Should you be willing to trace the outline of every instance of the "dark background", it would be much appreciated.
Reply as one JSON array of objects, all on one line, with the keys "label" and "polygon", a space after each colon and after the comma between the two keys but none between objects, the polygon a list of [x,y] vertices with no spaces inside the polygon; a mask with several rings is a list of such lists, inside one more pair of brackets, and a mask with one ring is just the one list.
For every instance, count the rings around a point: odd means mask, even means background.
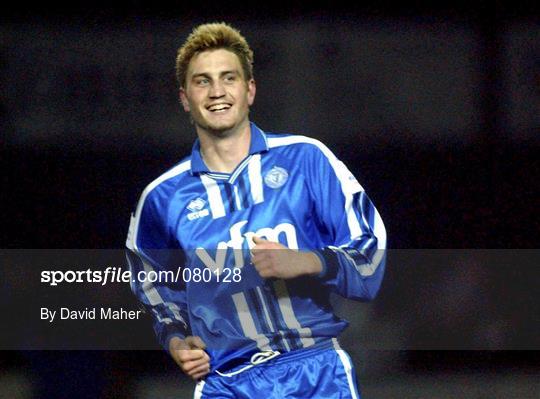
[{"label": "dark background", "polygon": [[[474,248],[538,249],[538,232],[540,92],[540,40],[539,7],[535,2],[408,2],[398,6],[382,1],[357,5],[290,2],[268,5],[227,2],[217,6],[208,2],[128,1],[107,4],[50,3],[35,7],[23,2],[10,5],[1,15],[0,44],[2,207],[1,248],[123,248],[129,215],[143,187],[189,152],[195,133],[178,104],[174,68],[175,52],[195,24],[223,19],[241,29],[254,51],[258,94],[250,117],[265,131],[302,133],[322,140],[350,167],[376,204],[387,226],[390,248],[441,249]],[[351,327],[380,322],[380,330],[397,330],[390,315],[404,312],[422,315],[422,308],[441,310],[449,322],[441,326],[466,344],[481,336],[480,350],[421,351],[410,348],[441,349],[427,318],[417,317],[401,350],[349,338],[345,339],[359,369],[365,397],[535,397],[539,388],[527,378],[538,375],[538,343],[533,334],[538,328],[538,272],[519,260],[508,269],[473,267],[481,261],[471,258],[456,272],[425,268],[420,280],[410,268],[399,275],[391,273],[376,304],[362,308],[368,316]],[[0,392],[16,397],[150,397],[159,395],[148,387],[161,386],[160,397],[177,396],[186,384],[166,355],[157,351],[71,351],[29,352],[5,351],[0,358]],[[416,296],[420,288],[440,302],[405,300]],[[520,340],[528,351],[511,351]],[[471,325],[475,317],[483,322]]]}]

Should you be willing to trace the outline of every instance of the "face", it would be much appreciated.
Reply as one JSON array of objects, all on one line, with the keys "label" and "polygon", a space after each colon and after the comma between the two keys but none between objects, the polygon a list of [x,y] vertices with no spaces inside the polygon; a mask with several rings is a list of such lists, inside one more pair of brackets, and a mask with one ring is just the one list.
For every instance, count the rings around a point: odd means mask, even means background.
[{"label": "face", "polygon": [[255,96],[255,83],[253,79],[246,82],[239,58],[233,52],[223,49],[217,49],[202,52],[194,56],[191,60],[187,70],[185,88],[181,88],[180,93],[181,102],[185,111],[190,113],[198,131],[221,136],[229,132],[236,132],[238,128],[247,124],[249,108],[253,103]]}]

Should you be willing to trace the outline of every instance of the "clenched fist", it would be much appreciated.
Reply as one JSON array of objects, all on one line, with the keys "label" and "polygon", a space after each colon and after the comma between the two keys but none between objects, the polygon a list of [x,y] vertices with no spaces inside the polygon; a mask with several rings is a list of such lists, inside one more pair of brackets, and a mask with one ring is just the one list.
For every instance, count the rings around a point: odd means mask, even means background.
[{"label": "clenched fist", "polygon": [[254,236],[252,241],[256,244],[251,250],[252,256],[251,260],[259,275],[264,278],[269,278],[290,279],[304,275],[314,275],[319,274],[322,270],[322,264],[320,258],[315,254],[311,252],[301,252],[290,249],[278,243],[272,242],[259,237]]},{"label": "clenched fist", "polygon": [[184,373],[194,380],[198,380],[210,372],[210,357],[205,351],[206,346],[200,337],[196,336],[188,336],[183,340],[177,337],[172,338],[169,343],[169,351],[172,357],[180,367]]}]

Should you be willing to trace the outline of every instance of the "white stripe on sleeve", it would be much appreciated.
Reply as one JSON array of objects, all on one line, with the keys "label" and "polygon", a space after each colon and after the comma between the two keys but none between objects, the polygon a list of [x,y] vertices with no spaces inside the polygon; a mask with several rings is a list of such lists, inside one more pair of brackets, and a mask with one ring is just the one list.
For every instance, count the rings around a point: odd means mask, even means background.
[{"label": "white stripe on sleeve", "polygon": [[352,204],[354,194],[363,190],[354,177],[343,163],[323,144],[319,141],[315,139],[303,136],[286,136],[288,137],[268,138],[270,148],[293,144],[297,144],[302,143],[315,145],[326,157],[340,182],[341,189],[345,199],[344,209],[346,213],[351,240],[355,240],[362,235],[362,230],[358,219],[354,211]]},{"label": "white stripe on sleeve", "polygon": [[191,161],[185,161],[173,168],[156,179],[147,186],[141,195],[135,213],[130,222],[130,233],[128,233],[128,237],[126,243],[126,247],[137,252],[139,251],[137,245],[137,239],[139,227],[140,217],[146,198],[153,189],[163,182],[180,174],[187,171],[191,168]]}]

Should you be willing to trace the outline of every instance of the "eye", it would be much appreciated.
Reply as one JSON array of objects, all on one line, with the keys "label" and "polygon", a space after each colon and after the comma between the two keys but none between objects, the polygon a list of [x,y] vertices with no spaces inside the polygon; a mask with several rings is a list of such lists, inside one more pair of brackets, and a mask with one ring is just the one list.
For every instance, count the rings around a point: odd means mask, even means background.
[{"label": "eye", "polygon": [[226,75],[224,79],[225,81],[226,82],[231,83],[236,81],[237,79],[235,74],[229,74],[227,75]]},{"label": "eye", "polygon": [[199,77],[201,78],[196,78],[195,83],[198,86],[204,86],[209,84],[209,79],[208,79],[204,77]]}]

